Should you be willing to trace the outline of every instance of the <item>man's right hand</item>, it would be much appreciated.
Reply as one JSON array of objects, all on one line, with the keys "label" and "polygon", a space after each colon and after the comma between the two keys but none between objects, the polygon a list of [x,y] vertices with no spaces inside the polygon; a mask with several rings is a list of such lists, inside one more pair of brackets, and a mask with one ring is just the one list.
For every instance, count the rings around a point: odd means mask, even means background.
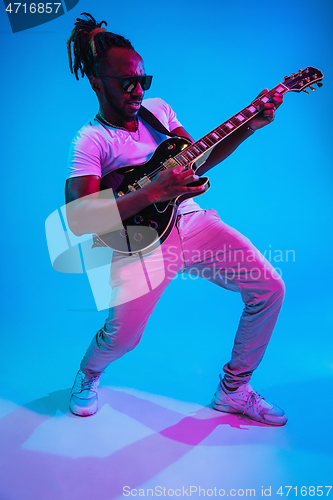
[{"label": "man's right hand", "polygon": [[169,200],[185,194],[191,194],[194,196],[203,193],[205,190],[204,186],[192,187],[188,187],[187,185],[198,180],[199,178],[192,169],[188,169],[182,166],[175,166],[177,167],[160,172],[146,188],[148,195],[152,203],[167,201]]}]

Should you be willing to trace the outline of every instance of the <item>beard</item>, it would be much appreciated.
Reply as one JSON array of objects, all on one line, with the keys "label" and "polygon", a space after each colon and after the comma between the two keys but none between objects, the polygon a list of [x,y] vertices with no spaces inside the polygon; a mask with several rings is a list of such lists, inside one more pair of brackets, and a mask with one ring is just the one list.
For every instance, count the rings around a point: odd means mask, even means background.
[{"label": "beard", "polygon": [[130,109],[127,104],[131,101],[141,101],[141,98],[130,97],[130,96],[126,98],[123,93],[120,98],[117,99],[104,85],[104,97],[109,107],[116,115],[120,121],[125,122],[129,122],[137,120],[138,109],[136,110]]}]

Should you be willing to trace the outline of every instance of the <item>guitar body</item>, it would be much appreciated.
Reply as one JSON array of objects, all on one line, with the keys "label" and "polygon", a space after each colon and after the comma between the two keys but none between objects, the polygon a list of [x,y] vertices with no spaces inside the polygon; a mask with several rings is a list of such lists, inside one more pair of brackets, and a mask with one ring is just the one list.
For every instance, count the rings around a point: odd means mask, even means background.
[{"label": "guitar body", "polygon": [[[168,237],[175,223],[178,205],[193,195],[184,195],[169,201],[156,203],[149,206],[123,222],[123,228],[108,233],[98,234],[98,238],[106,245],[120,253],[130,255],[138,253],[150,253]],[[139,189],[149,182],[148,175],[151,179],[155,176],[154,172],[158,169],[158,171],[178,165],[177,163],[170,165],[170,160],[191,144],[186,138],[175,137],[165,140],[158,146],[150,160],[142,164],[132,166],[122,167],[103,176],[101,180],[101,191],[112,189],[116,198],[125,195],[131,191]],[[205,191],[209,189],[209,181],[207,177],[202,177],[188,186],[206,186]]]}]

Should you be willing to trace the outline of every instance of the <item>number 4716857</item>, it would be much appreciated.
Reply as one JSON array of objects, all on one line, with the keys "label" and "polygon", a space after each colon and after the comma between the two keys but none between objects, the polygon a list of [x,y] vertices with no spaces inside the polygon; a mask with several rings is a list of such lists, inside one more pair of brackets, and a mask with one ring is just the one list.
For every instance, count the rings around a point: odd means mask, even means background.
[{"label": "number 4716857", "polygon": [[[60,3],[30,3],[27,9],[27,4],[17,3],[9,3],[6,8],[6,12],[17,14],[21,6],[25,13],[29,12],[33,14],[36,13],[50,13],[54,12],[56,14],[62,4]],[[13,4],[14,8],[11,8]]]},{"label": "number 4716857", "polygon": [[[294,494],[297,496],[298,492],[301,496],[328,496],[332,487],[333,486],[316,486],[318,487],[312,486],[303,486],[298,489],[298,487],[286,486],[283,487],[281,486],[276,493],[282,496],[284,495],[288,496],[292,489],[292,494]],[[283,490],[284,487],[287,491],[285,493]],[[327,490],[323,490],[323,488],[325,489]]]}]

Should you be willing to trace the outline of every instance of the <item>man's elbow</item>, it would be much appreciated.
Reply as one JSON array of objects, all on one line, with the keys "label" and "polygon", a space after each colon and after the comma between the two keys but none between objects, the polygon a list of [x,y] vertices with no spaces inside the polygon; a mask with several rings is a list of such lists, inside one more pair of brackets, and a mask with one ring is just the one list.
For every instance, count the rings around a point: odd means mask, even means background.
[{"label": "man's elbow", "polygon": [[67,220],[68,226],[70,230],[75,236],[79,237],[86,233],[84,231],[78,222],[72,218],[67,217]]},{"label": "man's elbow", "polygon": [[80,217],[80,212],[77,210],[73,210],[74,207],[69,208],[68,204],[66,208],[66,213],[67,223],[70,230],[75,236],[79,237],[87,233],[84,226],[84,221],[82,218],[82,213]]}]

